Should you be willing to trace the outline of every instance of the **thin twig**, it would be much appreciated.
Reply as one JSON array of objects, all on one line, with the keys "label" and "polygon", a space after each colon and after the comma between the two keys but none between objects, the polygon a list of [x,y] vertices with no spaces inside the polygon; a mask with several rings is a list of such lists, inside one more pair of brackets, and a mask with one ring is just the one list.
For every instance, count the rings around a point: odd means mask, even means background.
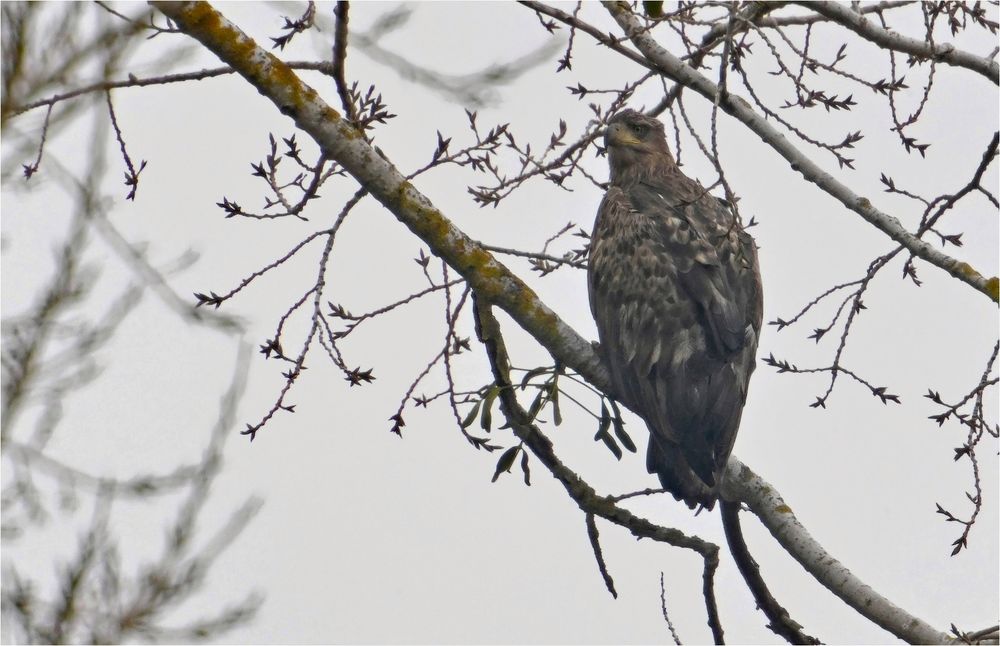
[{"label": "thin twig", "polygon": [[613,597],[617,599],[618,595],[614,585],[614,582],[608,571],[599,542],[599,535],[593,513],[585,514],[588,537],[593,550],[598,567],[607,588]]},{"label": "thin twig", "polygon": [[682,642],[676,631],[674,626],[669,617],[666,604],[664,574],[661,570],[660,575],[660,589],[661,611],[672,638],[677,646],[681,646]]}]

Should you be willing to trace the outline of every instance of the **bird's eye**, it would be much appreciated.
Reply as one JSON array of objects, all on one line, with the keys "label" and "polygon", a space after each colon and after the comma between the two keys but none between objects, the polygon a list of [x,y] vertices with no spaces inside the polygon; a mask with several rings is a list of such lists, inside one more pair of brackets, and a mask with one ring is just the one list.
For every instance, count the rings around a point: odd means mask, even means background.
[{"label": "bird's eye", "polygon": [[645,133],[646,129],[645,125],[639,124],[631,124],[631,128],[635,134],[641,136]]}]

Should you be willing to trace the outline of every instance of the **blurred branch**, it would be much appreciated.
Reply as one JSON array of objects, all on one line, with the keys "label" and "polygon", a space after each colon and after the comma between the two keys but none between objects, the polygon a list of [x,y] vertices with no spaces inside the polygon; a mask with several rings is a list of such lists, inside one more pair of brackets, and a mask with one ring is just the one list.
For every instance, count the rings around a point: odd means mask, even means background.
[{"label": "blurred branch", "polygon": [[966,632],[961,631],[953,625],[952,628],[952,634],[957,638],[957,643],[966,644],[995,644],[1000,643],[1000,625],[994,625],[987,628],[974,631]]},{"label": "blurred branch", "polygon": [[3,366],[2,402],[0,409],[0,437],[5,442],[10,439],[13,427],[33,381],[41,367],[45,347],[62,311],[79,300],[82,289],[77,276],[80,270],[79,248],[83,245],[86,229],[81,218],[77,216],[74,220],[66,240],[57,256],[57,266],[50,284],[39,292],[38,302],[24,319],[30,323],[22,328],[11,322],[5,325],[4,335],[9,337],[4,341]]},{"label": "blurred branch", "polygon": [[[3,612],[6,619],[15,618],[25,640],[47,643],[83,642],[118,643],[132,635],[161,638],[153,620],[196,591],[219,554],[237,537],[259,508],[261,502],[251,497],[208,542],[193,550],[191,546],[210,487],[221,467],[223,446],[233,427],[235,410],[244,390],[250,346],[241,342],[231,384],[221,400],[220,411],[206,449],[197,463],[179,467],[164,475],[138,475],[127,478],[95,476],[41,450],[45,440],[23,442],[13,439],[12,416],[5,414],[4,469],[14,477],[4,485],[4,540],[16,539],[23,531],[22,523],[9,522],[15,506],[28,507],[29,521],[41,503],[31,501],[41,491],[32,476],[40,473],[55,487],[72,492],[81,486],[94,495],[94,521],[90,530],[83,536],[68,567],[59,568],[60,590],[51,601],[43,599],[41,589],[11,562],[4,560]],[[159,561],[133,575],[119,567],[115,535],[106,529],[112,503],[121,498],[143,498],[178,490],[186,491],[186,500],[167,534],[167,548]],[[191,639],[207,639],[251,618],[261,600],[253,595],[239,605],[227,609],[214,618],[201,620],[187,631]],[[71,346],[91,347],[95,340],[111,336],[104,328],[116,325],[132,308],[118,307],[111,322],[90,329],[78,322],[72,331]],[[41,389],[37,378],[41,371],[37,366],[21,381],[23,394]],[[65,353],[45,356],[47,364],[73,364],[74,354],[60,358]],[[56,390],[56,402],[45,405],[60,407],[69,387]],[[63,284],[69,280],[65,270],[57,270]],[[73,247],[73,257],[83,252],[83,244]],[[57,330],[59,322],[53,318],[47,326]],[[52,607],[52,613],[36,611]]]},{"label": "blurred branch", "polygon": [[[180,466],[170,472],[127,476],[97,475],[73,465],[73,456],[59,459],[45,449],[59,422],[67,398],[100,374],[99,352],[137,305],[145,287],[152,287],[170,306],[180,301],[166,283],[165,270],[154,267],[139,247],[124,239],[105,216],[108,198],[99,191],[105,176],[107,146],[93,145],[72,160],[83,163],[86,175],[81,179],[55,159],[46,158],[48,186],[60,185],[73,197],[73,210],[65,240],[58,249],[49,285],[36,285],[35,303],[22,315],[4,318],[2,439],[3,469],[3,532],[4,548],[2,602],[4,640],[49,643],[106,643],[163,638],[154,623],[198,590],[216,559],[249,522],[261,503],[252,497],[200,545],[194,545],[205,519],[202,511],[221,467],[223,446],[233,427],[233,415],[244,390],[249,348],[242,343],[207,447],[197,462]],[[54,51],[61,58],[22,82],[9,78],[5,63],[4,84],[19,85],[18,93],[4,93],[4,126],[14,101],[52,83],[64,84],[76,67],[95,62],[107,78],[113,77],[126,46],[141,26],[98,23],[81,48],[75,46],[82,4],[48,16],[45,33],[19,32],[25,48],[35,42],[60,42],[60,47],[25,53],[28,63],[45,65]],[[185,499],[174,521],[168,525],[163,557],[142,568],[122,567],[117,529],[122,526],[110,517],[127,513],[113,504],[122,498],[144,498],[166,491],[183,492]],[[47,496],[59,497],[61,550],[73,539],[78,489],[93,503],[92,521],[67,557],[57,557],[52,574],[27,569],[12,556],[19,550],[41,551],[51,546],[26,532],[51,518]],[[102,312],[96,304],[98,264],[88,261],[91,225],[124,262],[127,284]],[[190,639],[208,639],[251,618],[260,600],[255,596],[186,628]],[[114,117],[97,118],[90,141],[105,142],[112,126],[124,154],[124,142]],[[235,321],[197,314],[185,319],[216,322],[226,333],[242,332]],[[33,433],[15,426],[30,403],[37,419]],[[73,112],[63,108],[58,116],[64,123]],[[31,5],[12,3],[30,16]],[[176,266],[184,267],[190,256],[182,256]],[[182,315],[192,307],[175,307]],[[42,137],[48,132],[48,115]]]},{"label": "blurred branch", "polygon": [[187,494],[172,523],[167,526],[165,546],[159,558],[141,569],[134,584],[114,586],[121,591],[121,597],[106,600],[109,608],[104,635],[107,641],[119,643],[134,633],[153,639],[161,639],[180,631],[206,640],[252,618],[262,600],[253,593],[235,607],[223,609],[212,619],[198,619],[187,629],[162,629],[155,623],[169,608],[198,591],[218,556],[234,541],[261,508],[262,502],[256,497],[249,497],[205,543],[195,550],[193,544],[209,494],[210,487],[221,470],[223,448],[235,425],[237,406],[245,390],[251,348],[244,340],[239,345],[231,382],[220,399],[219,412],[208,443],[196,471],[190,479]]},{"label": "blurred branch", "polygon": [[[380,17],[366,32],[355,31],[351,33],[351,45],[370,59],[396,71],[403,80],[421,85],[439,93],[461,106],[475,109],[495,103],[497,87],[514,81],[532,69],[553,58],[562,46],[559,42],[550,41],[527,53],[512,60],[492,64],[476,71],[464,74],[450,74],[434,70],[415,62],[412,55],[401,55],[382,46],[379,42],[384,35],[402,26],[408,21],[413,10],[413,6],[402,4]],[[328,20],[318,15],[317,23],[335,33],[340,25],[330,25]]]},{"label": "blurred branch", "polygon": [[14,441],[7,441],[3,449],[14,454],[13,459],[23,462],[28,468],[37,467],[55,478],[92,489],[95,493],[103,491],[115,496],[134,497],[147,497],[151,495],[166,494],[188,485],[203,467],[201,462],[175,468],[169,473],[158,475],[142,475],[121,479],[110,476],[98,476],[81,470],[51,456],[36,447]]},{"label": "blurred branch", "polygon": [[[128,79],[116,81],[99,81],[78,88],[24,104],[11,106],[9,116],[16,116],[43,106],[49,107],[67,100],[88,94],[116,89],[165,85],[207,79],[232,74],[237,71],[230,67],[218,67],[188,72],[158,75],[149,77],[137,77],[130,74]],[[315,71],[328,75],[334,75],[334,64],[323,61],[291,61],[286,64],[292,69]]]}]

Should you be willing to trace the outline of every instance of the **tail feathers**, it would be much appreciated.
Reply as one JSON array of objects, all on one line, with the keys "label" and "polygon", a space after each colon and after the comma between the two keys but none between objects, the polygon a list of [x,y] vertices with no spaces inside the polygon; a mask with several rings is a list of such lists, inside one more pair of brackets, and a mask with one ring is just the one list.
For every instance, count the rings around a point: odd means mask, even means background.
[{"label": "tail feathers", "polygon": [[718,496],[717,478],[713,477],[711,484],[706,483],[691,467],[679,446],[661,447],[651,434],[647,455],[647,471],[658,476],[662,486],[678,500],[684,502],[691,510],[700,506],[709,510],[713,509]]}]

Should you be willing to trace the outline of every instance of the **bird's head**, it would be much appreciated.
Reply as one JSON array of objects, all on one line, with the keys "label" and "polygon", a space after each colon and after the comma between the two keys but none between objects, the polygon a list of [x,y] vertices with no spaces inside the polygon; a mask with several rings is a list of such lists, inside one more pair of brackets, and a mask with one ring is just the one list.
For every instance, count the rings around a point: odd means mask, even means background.
[{"label": "bird's head", "polygon": [[626,109],[615,115],[608,123],[605,135],[605,145],[608,152],[612,183],[618,183],[646,172],[662,172],[676,166],[667,146],[663,124],[659,121],[634,110]]}]

